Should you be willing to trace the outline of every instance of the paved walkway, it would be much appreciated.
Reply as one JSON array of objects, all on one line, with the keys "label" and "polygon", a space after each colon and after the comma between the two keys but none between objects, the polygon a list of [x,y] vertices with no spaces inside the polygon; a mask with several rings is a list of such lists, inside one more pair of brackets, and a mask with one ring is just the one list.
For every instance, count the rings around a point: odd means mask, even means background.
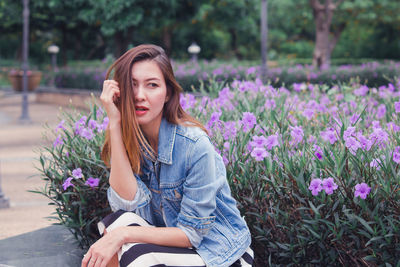
[{"label": "paved walkway", "polygon": [[[50,127],[54,127],[59,123],[58,115],[60,107],[56,105],[35,103],[35,94],[29,95],[29,113],[32,123],[20,123],[22,96],[11,91],[0,90],[0,185],[4,194],[9,200],[10,208],[0,209],[0,266],[4,264],[14,266],[77,266],[68,254],[76,248],[71,235],[63,226],[50,226],[56,221],[45,218],[51,216],[55,206],[49,206],[46,197],[28,192],[28,191],[43,188],[44,184],[34,166],[38,157],[34,150],[47,143],[42,139],[43,127],[44,123],[48,123]],[[62,257],[69,260],[63,262]],[[57,255],[64,252],[63,256]],[[65,249],[70,250],[65,253]],[[16,258],[19,254],[21,257]]]}]

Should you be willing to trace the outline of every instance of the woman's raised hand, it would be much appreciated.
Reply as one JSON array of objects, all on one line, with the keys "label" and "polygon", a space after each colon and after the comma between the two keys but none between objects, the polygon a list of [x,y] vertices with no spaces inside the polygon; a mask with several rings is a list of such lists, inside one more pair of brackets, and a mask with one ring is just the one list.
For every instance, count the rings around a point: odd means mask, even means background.
[{"label": "woman's raised hand", "polygon": [[110,123],[119,123],[121,119],[121,115],[115,103],[118,99],[120,96],[120,91],[119,86],[117,81],[113,80],[105,80],[103,84],[103,89],[101,94],[100,99],[104,107],[105,108],[110,121]]}]

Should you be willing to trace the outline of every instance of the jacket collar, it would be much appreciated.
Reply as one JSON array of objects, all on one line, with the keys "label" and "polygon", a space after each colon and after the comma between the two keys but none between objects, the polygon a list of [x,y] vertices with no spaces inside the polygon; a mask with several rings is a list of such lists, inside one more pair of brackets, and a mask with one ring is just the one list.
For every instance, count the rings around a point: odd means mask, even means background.
[{"label": "jacket collar", "polygon": [[177,125],[169,123],[165,118],[162,118],[162,119],[159,131],[158,144],[158,161],[162,162],[163,163],[171,165],[172,163],[172,154],[175,140]]}]

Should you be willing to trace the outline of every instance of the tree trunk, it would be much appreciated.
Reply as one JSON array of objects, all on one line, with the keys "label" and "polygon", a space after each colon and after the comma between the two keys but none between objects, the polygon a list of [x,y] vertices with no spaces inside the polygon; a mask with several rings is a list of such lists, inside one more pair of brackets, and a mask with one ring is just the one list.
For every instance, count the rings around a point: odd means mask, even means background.
[{"label": "tree trunk", "polygon": [[61,64],[62,66],[66,66],[67,64],[67,50],[66,46],[67,42],[67,30],[65,26],[62,26],[61,29],[62,33],[62,37],[61,52]]},{"label": "tree trunk", "polygon": [[316,28],[316,36],[315,47],[313,55],[313,66],[320,68],[329,68],[330,66],[331,54],[338,40],[343,29],[344,29],[344,25],[340,25],[343,27],[339,27],[339,30],[333,34],[331,34],[331,28],[332,20],[334,12],[343,0],[339,0],[335,2],[332,0],[325,0],[325,4],[321,4],[318,0],[310,0],[310,4],[313,10],[314,20]]},{"label": "tree trunk", "polygon": [[234,28],[230,28],[229,31],[231,38],[230,43],[231,49],[234,53],[236,58],[241,59],[242,57],[238,50],[237,43],[237,34],[235,29]]},{"label": "tree trunk", "polygon": [[127,51],[128,46],[131,41],[132,36],[134,29],[134,27],[130,27],[125,31],[119,31],[114,34],[114,38],[115,46],[114,54],[115,58],[118,58]]},{"label": "tree trunk", "polygon": [[166,54],[169,56],[171,55],[172,47],[172,41],[171,43],[172,37],[172,31],[170,27],[168,26],[167,26],[163,28],[162,36],[163,42],[163,43],[165,50]]}]

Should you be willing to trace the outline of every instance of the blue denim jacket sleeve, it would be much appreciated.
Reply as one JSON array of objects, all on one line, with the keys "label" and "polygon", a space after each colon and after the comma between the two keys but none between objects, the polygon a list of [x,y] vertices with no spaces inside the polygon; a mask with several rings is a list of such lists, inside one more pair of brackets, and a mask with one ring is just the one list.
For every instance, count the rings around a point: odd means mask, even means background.
[{"label": "blue denim jacket sleeve", "polygon": [[183,194],[181,204],[181,209],[178,218],[177,227],[183,230],[189,239],[193,247],[197,248],[200,244],[203,238],[213,226],[215,219],[214,212],[216,208],[216,195],[225,180],[224,166],[220,158],[210,141],[208,136],[201,136],[194,144],[189,155],[188,168],[186,179],[183,188]]},{"label": "blue denim jacket sleeve", "polygon": [[144,207],[149,203],[151,198],[151,194],[149,190],[145,184],[141,180],[136,174],[135,177],[138,185],[136,194],[133,200],[127,200],[118,195],[118,193],[110,186],[107,193],[108,200],[112,211],[116,211],[121,209],[127,211],[134,211],[138,208]]}]

